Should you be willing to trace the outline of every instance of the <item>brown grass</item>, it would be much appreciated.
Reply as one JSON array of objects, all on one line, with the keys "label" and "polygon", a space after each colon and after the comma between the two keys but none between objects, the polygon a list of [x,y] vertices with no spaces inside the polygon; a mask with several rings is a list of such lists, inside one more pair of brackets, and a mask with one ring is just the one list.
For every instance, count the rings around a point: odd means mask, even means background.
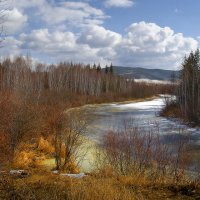
[{"label": "brown grass", "polygon": [[34,199],[41,200],[67,199],[72,200],[144,200],[148,199],[152,200],[169,199],[175,199],[180,200],[189,199],[198,199],[199,195],[198,188],[196,188],[195,192],[186,194],[185,192],[189,190],[189,189],[193,190],[193,186],[187,186],[179,185],[175,186],[168,184],[155,184],[151,182],[146,181],[142,181],[138,182],[134,177],[122,176],[117,176],[107,177],[102,174],[92,174],[82,179],[72,179],[68,177],[62,177],[58,175],[53,175],[46,172],[38,172],[37,170],[37,174],[33,173],[30,177],[23,179],[18,179],[10,177],[0,177],[0,191],[1,189],[0,198],[5,200],[10,199],[30,200]]}]

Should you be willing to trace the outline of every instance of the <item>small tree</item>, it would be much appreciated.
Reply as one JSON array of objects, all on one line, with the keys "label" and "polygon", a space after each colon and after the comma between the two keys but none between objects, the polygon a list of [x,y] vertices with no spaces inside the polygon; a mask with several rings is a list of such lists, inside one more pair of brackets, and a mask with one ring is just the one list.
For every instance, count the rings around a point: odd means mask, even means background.
[{"label": "small tree", "polygon": [[63,169],[68,170],[72,170],[68,168],[68,164],[72,163],[76,166],[79,162],[84,154],[84,152],[81,152],[80,149],[83,144],[83,137],[85,133],[88,122],[88,116],[87,112],[81,111],[81,112],[77,109],[71,109],[66,112],[64,112],[58,123],[55,140],[56,165],[56,169]]}]

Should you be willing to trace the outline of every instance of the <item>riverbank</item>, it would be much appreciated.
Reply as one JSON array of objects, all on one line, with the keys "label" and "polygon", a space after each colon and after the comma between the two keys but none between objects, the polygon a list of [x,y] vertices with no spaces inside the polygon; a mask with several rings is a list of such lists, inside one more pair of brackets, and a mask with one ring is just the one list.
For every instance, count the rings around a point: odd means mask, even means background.
[{"label": "riverbank", "polygon": [[180,108],[180,107],[176,102],[172,101],[173,102],[168,102],[165,107],[161,110],[160,115],[167,118],[172,119],[173,119],[180,122],[181,123],[193,128],[199,128],[200,126],[200,124],[193,121],[191,121],[185,116],[183,114]]},{"label": "riverbank", "polygon": [[196,200],[200,198],[200,191],[195,184],[186,184],[160,183],[150,182],[144,179],[140,178],[140,179],[132,177],[126,176],[118,176],[107,173],[92,174],[88,175],[82,179],[76,179],[68,177],[64,177],[53,174],[48,173],[43,171],[36,174],[33,174],[26,178],[13,178],[5,175],[4,177],[0,176],[0,199],[5,200],[15,199],[26,200],[36,199],[47,200],[63,199],[76,200],[139,200],[143,199],[154,200],[166,199],[183,200]]}]

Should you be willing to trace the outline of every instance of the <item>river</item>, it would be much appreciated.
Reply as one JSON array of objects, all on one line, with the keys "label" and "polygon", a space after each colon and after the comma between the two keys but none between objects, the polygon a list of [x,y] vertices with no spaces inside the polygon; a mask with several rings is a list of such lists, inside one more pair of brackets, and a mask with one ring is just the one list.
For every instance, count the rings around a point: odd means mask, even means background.
[{"label": "river", "polygon": [[159,127],[159,132],[163,137],[167,138],[178,135],[181,133],[185,134],[189,134],[191,139],[195,144],[199,144],[200,138],[200,128],[191,128],[181,123],[177,120],[168,119],[164,117],[159,116],[159,113],[165,105],[165,99],[162,95],[152,100],[139,102],[135,102],[110,104],[104,104],[97,106],[92,114],[93,119],[88,130],[88,134],[89,138],[97,142],[100,142],[104,134],[105,134],[110,130],[115,130],[120,129],[123,125],[124,121],[130,120],[137,126],[146,129],[158,129]]},{"label": "river", "polygon": [[[91,122],[87,131],[87,135],[92,142],[96,143],[101,144],[102,138],[107,132],[111,130],[115,131],[122,128],[125,121],[131,121],[136,126],[142,129],[153,130],[158,130],[163,142],[171,144],[175,143],[180,137],[184,137],[189,136],[192,147],[192,155],[193,155],[200,151],[193,151],[196,149],[200,149],[200,128],[191,128],[181,123],[177,120],[168,119],[164,117],[159,116],[159,113],[165,105],[165,97],[161,95],[156,98],[152,100],[145,101],[139,102],[132,102],[105,104],[97,105],[91,113],[92,122]],[[86,159],[86,164],[91,157]]]}]

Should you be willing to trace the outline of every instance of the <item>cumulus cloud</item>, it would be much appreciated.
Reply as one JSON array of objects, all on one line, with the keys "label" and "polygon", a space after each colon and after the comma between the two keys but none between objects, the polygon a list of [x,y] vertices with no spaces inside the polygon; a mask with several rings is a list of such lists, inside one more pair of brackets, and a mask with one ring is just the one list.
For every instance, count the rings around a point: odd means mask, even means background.
[{"label": "cumulus cloud", "polygon": [[106,0],[105,2],[105,6],[108,7],[124,7],[122,8],[132,7],[134,4],[133,0]]},{"label": "cumulus cloud", "polygon": [[105,65],[107,62],[111,62],[111,58],[115,55],[114,47],[121,42],[122,38],[120,34],[111,31],[99,26],[92,27],[88,26],[83,28],[82,34],[76,34],[72,32],[58,31],[51,32],[47,29],[40,29],[31,31],[31,33],[27,34],[21,34],[19,39],[22,43],[21,48],[25,50],[35,52],[39,52],[42,54],[46,54],[47,57],[52,57],[58,61],[71,61],[89,63],[99,62]]},{"label": "cumulus cloud", "polygon": [[82,32],[78,40],[79,43],[84,43],[89,45],[90,47],[95,48],[112,47],[120,43],[121,39],[122,39],[121,35],[115,32],[108,30],[101,26],[87,26]]},{"label": "cumulus cloud", "polygon": [[26,24],[28,17],[19,11],[19,10],[15,8],[11,10],[6,10],[4,11],[5,21],[4,26],[4,30],[6,33],[7,34],[11,34],[15,33],[23,28],[24,25]]},{"label": "cumulus cloud", "polygon": [[103,63],[110,62],[125,66],[135,66],[151,68],[165,68],[172,69],[177,68],[185,54],[198,47],[198,42],[192,38],[185,37],[180,33],[175,33],[170,27],[161,27],[153,23],[140,22],[132,24],[127,30],[127,32],[124,36],[112,31],[108,30],[101,26],[87,26],[83,28],[81,33],[76,34],[72,32],[58,31],[51,32],[47,29],[34,30],[29,34],[20,34],[20,40],[23,45],[20,45],[25,49],[30,49],[39,52],[44,53],[49,56],[62,60],[91,63],[92,62],[99,62]]},{"label": "cumulus cloud", "polygon": [[41,29],[37,30],[33,30],[30,34],[22,34],[20,35],[20,39],[23,43],[23,46],[21,46],[25,49],[32,49],[37,51],[52,52],[60,52],[64,50],[67,54],[67,51],[72,51],[74,48],[76,44],[76,42],[75,35],[71,32],[62,32],[56,31],[52,33],[50,33],[48,29]]},{"label": "cumulus cloud", "polygon": [[198,47],[198,43],[194,38],[185,37],[180,33],[174,33],[174,31],[168,27],[163,28],[159,26],[154,23],[149,23],[141,22],[132,24],[129,28],[126,36],[124,36],[123,41],[115,49],[118,55],[116,59],[118,63],[122,64],[125,63],[129,66],[137,66],[153,68],[175,68],[179,65],[182,60],[183,56]]},{"label": "cumulus cloud", "polygon": [[87,26],[83,27],[81,33],[75,33],[68,31],[49,31],[49,29],[42,29],[32,30],[29,34],[21,33],[17,41],[15,38],[7,38],[6,45],[6,51],[10,48],[14,53],[22,51],[29,51],[44,55],[44,57],[53,59],[56,61],[69,61],[89,63],[99,62],[104,64],[112,62],[116,65],[139,67],[156,68],[173,69],[177,68],[180,64],[184,55],[197,48],[199,43],[193,38],[185,37],[180,33],[175,33],[170,27],[160,27],[154,23],[138,22],[140,23],[135,23],[129,26],[125,35],[121,35],[118,33],[108,30],[101,26]]},{"label": "cumulus cloud", "polygon": [[77,37],[74,33],[70,32],[65,32],[59,31],[51,32],[50,33],[48,29],[41,29],[37,30],[33,30],[30,34],[21,34],[20,36],[20,40],[22,43],[22,48],[27,50],[31,50],[37,52],[39,52],[48,56],[59,62],[60,61],[67,61],[82,62],[89,63],[94,62],[99,60],[100,61],[104,62],[103,58],[97,56],[97,50],[89,47],[89,45],[85,44],[77,44]]}]

